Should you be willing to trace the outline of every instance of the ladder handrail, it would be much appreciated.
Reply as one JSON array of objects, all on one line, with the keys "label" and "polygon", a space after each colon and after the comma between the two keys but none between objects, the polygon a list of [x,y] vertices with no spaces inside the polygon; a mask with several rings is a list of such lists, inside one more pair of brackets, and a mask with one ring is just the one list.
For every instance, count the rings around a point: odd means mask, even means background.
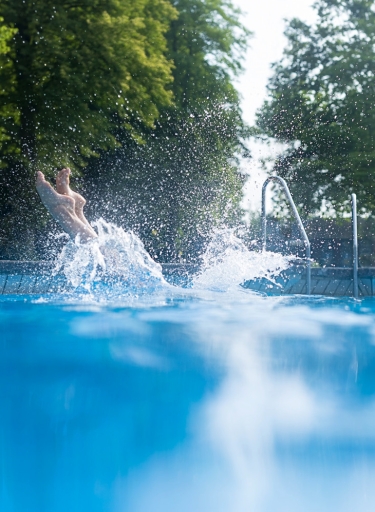
[{"label": "ladder handrail", "polygon": [[352,225],[353,247],[353,294],[354,298],[358,299],[358,239],[357,216],[357,205],[356,194],[353,193],[351,197],[352,201]]},{"label": "ladder handrail", "polygon": [[307,294],[311,295],[311,245],[298,212],[288,187],[284,179],[278,176],[271,176],[264,181],[262,188],[262,231],[263,235],[262,250],[266,251],[266,232],[267,228],[266,207],[266,189],[270,182],[274,181],[280,184],[283,188],[293,212],[303,237],[306,250],[307,268]]}]

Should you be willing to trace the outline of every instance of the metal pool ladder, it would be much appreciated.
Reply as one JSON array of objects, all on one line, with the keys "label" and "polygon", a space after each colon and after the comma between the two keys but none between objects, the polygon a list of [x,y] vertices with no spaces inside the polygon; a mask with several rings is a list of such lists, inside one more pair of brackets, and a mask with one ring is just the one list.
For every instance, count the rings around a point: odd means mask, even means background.
[{"label": "metal pool ladder", "polygon": [[289,202],[298,225],[304,240],[304,242],[306,253],[307,266],[306,270],[307,280],[307,294],[311,295],[311,245],[298,212],[288,187],[284,179],[278,176],[270,176],[264,183],[262,189],[262,232],[263,236],[262,243],[262,250],[266,252],[266,233],[267,229],[266,206],[266,189],[270,182],[274,181],[280,184],[283,188],[286,196]]},{"label": "metal pool ladder", "polygon": [[358,239],[357,216],[357,203],[356,194],[353,193],[351,197],[352,201],[352,226],[353,248],[353,294],[354,298],[358,299],[359,292],[358,287]]}]

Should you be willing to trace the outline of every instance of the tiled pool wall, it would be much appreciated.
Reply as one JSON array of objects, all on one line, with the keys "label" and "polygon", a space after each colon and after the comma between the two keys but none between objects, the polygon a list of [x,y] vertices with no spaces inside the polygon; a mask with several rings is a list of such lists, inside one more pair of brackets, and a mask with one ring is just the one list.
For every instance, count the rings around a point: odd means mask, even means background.
[{"label": "tiled pool wall", "polygon": [[[332,267],[328,268],[311,268],[311,295],[321,295],[333,297],[349,297],[353,296],[353,270],[350,268],[338,268]],[[264,278],[254,279],[243,284],[245,288],[271,295],[307,294],[307,288],[306,269],[302,266],[294,266],[283,272],[272,282]],[[364,297],[375,296],[375,268],[360,268],[358,271],[358,293],[360,297]]]},{"label": "tiled pool wall", "polygon": [[[0,261],[0,294],[7,295],[39,294],[65,292],[73,289],[62,273],[54,273],[54,262],[8,261]],[[250,280],[243,283],[244,288],[270,295],[306,294],[307,290],[306,279],[306,269],[304,265],[294,265],[282,273],[273,281],[263,278]],[[334,297],[353,296],[353,271],[349,268],[311,268],[311,294],[316,295],[322,295]],[[163,273],[167,281],[173,284],[184,285],[188,284],[192,276],[198,269],[198,265],[184,264],[163,264]],[[375,268],[360,268],[358,274],[359,297],[375,296]]]},{"label": "tiled pool wall", "polygon": [[[72,290],[72,286],[68,282],[64,274],[54,272],[55,266],[53,262],[12,261],[0,261],[0,295],[13,295],[34,294],[55,293]],[[187,283],[192,274],[197,271],[198,266],[189,264],[163,264],[163,273],[165,277],[170,283],[183,285]]]}]

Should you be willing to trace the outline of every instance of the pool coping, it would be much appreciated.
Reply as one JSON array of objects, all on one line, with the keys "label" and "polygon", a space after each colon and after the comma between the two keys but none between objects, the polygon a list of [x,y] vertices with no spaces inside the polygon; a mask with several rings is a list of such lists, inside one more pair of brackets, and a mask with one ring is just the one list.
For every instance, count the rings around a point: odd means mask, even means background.
[{"label": "pool coping", "polygon": [[[0,260],[0,295],[14,295],[39,294],[68,291],[74,289],[68,282],[62,271],[56,271],[56,263],[52,261],[26,261]],[[162,269],[166,280],[173,284],[178,284],[183,285],[187,283],[193,274],[199,270],[198,264],[174,263],[162,263]]]},{"label": "pool coping", "polygon": [[[0,294],[11,294],[16,295],[30,293],[45,293],[65,290],[71,288],[61,272],[54,273],[56,263],[52,261],[24,261],[0,260]],[[307,289],[306,282],[306,267],[302,264],[294,264],[273,280],[264,277],[246,281],[243,285],[244,288],[269,295],[306,294]],[[352,268],[334,267],[317,267],[311,269],[312,295],[345,296],[353,296],[353,272]],[[163,274],[171,283],[175,279],[180,278],[186,281],[199,270],[199,265],[194,263],[162,263]],[[375,296],[375,267],[360,267],[358,270],[359,296]]]},{"label": "pool coping", "polygon": [[[56,266],[56,263],[52,261],[31,261],[21,260],[17,261],[13,260],[0,260],[0,274],[38,275],[48,274],[54,270]],[[170,272],[179,270],[183,270],[191,272],[195,272],[199,269],[199,265],[188,263],[161,263],[163,271]]]}]

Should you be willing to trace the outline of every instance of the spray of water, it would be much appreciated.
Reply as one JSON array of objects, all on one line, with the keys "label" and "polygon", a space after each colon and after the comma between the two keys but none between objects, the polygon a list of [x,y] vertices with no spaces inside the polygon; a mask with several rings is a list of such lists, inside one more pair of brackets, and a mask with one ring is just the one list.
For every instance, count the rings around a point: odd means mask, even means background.
[{"label": "spray of water", "polygon": [[216,229],[208,246],[203,257],[203,263],[201,271],[194,279],[194,287],[210,289],[227,290],[237,286],[247,280],[264,277],[272,281],[280,272],[288,267],[290,263],[290,257],[285,257],[277,253],[268,252],[261,253],[249,250],[243,242],[236,235],[234,229]]},{"label": "spray of water", "polygon": [[126,231],[101,219],[93,224],[98,233],[98,238],[87,243],[80,244],[78,239],[74,242],[70,241],[63,249],[56,263],[55,272],[63,272],[69,284],[76,288],[83,288],[92,293],[99,286],[110,282],[112,287],[119,287],[130,290],[134,289],[141,290],[166,285],[162,272],[161,266],[153,260],[145,249],[143,244],[139,237],[130,231]]},{"label": "spray of water", "polygon": [[[65,246],[57,261],[55,271],[64,274],[68,282],[73,288],[92,293],[102,292],[114,294],[127,292],[131,294],[148,293],[156,289],[170,287],[163,277],[162,267],[151,258],[138,236],[100,218],[94,225],[98,233],[98,238],[88,243],[70,242]],[[236,288],[246,280],[263,277],[273,280],[275,276],[288,267],[289,259],[279,254],[271,253],[261,253],[250,251],[236,235],[234,229],[216,229],[203,256],[200,272],[192,279],[192,288],[196,290],[226,291]]]}]

